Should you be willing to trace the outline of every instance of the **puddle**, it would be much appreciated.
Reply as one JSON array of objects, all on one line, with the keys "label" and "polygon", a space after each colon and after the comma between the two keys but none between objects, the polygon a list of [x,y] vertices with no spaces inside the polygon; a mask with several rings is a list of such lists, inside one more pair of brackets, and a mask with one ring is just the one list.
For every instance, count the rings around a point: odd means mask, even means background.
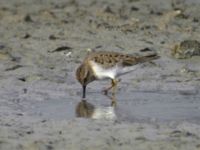
[{"label": "puddle", "polygon": [[122,121],[135,122],[133,121],[142,122],[147,122],[151,121],[155,122],[178,121],[187,121],[191,122],[200,123],[200,95],[183,95],[174,93],[165,93],[143,92],[135,92],[125,94],[121,94],[116,95],[117,104],[115,107],[111,106],[111,102],[109,98],[105,96],[98,93],[89,93],[88,96],[89,97],[87,101],[83,103],[83,102],[79,100],[75,101],[59,100],[51,100],[45,101],[35,104],[31,110],[32,114],[39,116],[46,119],[64,120],[70,120],[76,117],[81,117],[99,119],[118,120]]}]

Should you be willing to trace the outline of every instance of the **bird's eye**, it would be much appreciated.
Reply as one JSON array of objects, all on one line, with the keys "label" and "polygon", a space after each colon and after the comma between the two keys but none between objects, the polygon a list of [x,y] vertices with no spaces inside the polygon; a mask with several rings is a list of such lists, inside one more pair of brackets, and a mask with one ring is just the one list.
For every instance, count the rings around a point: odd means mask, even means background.
[{"label": "bird's eye", "polygon": [[85,82],[83,83],[87,83],[87,77],[85,77],[83,81]]},{"label": "bird's eye", "polygon": [[89,74],[88,70],[87,72],[83,79],[84,84],[87,84],[88,82]]}]

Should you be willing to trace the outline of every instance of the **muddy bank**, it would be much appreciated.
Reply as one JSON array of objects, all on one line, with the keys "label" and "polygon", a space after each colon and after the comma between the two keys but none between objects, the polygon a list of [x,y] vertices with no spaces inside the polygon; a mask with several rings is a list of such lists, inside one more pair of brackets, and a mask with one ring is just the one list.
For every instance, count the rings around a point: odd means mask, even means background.
[{"label": "muddy bank", "polygon": [[[11,1],[1,0],[0,5],[0,131],[0,149],[76,149],[134,149],[189,149],[199,149],[200,125],[200,101],[200,57],[196,55],[185,59],[177,59],[170,54],[174,46],[186,40],[195,40],[199,41],[200,37],[199,15],[200,7],[198,0],[189,1],[171,1],[151,0],[147,2],[143,0],[111,1],[98,1],[94,0],[78,1],[74,0],[70,1],[61,0],[57,1],[9,0]],[[110,81],[102,81],[91,83],[87,90],[87,98],[88,106],[81,104],[81,87],[74,77],[75,70],[89,50],[107,50],[134,54],[145,48],[155,50],[161,57],[160,59],[143,65],[134,72],[121,77],[116,97],[117,103],[116,107],[111,106],[110,98],[101,94],[101,90],[108,85]],[[84,115],[89,118],[76,118]]]}]

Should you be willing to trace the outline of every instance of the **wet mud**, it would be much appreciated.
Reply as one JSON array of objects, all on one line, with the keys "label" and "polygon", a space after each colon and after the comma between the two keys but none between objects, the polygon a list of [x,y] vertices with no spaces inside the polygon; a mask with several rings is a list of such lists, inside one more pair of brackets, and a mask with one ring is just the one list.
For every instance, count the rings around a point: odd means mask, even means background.
[{"label": "wet mud", "polygon": [[[199,41],[200,37],[199,15],[200,5],[199,0],[163,0],[127,0],[123,1],[117,0],[106,1],[88,0],[83,1],[77,0],[42,1],[38,0],[0,0],[0,149],[37,150],[89,149],[139,149],[200,149],[200,134],[200,55],[195,55],[178,59],[172,55],[172,50],[176,44],[185,41]],[[76,81],[75,71],[85,56],[92,50],[97,51],[113,51],[137,55],[147,51],[156,51],[161,58],[150,63],[146,63],[133,72],[122,76],[115,97],[103,95],[101,91],[110,84],[110,81],[97,81],[88,85],[86,101],[81,99],[82,91],[80,84]],[[115,104],[111,103],[113,99],[117,100]]]}]

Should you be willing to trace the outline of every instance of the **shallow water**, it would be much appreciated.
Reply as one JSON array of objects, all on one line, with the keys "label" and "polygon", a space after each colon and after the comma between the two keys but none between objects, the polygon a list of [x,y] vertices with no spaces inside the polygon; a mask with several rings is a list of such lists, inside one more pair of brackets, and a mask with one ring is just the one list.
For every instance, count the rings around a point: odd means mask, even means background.
[{"label": "shallow water", "polygon": [[[186,121],[200,123],[200,94],[192,95],[184,95],[179,93],[165,92],[148,92],[134,91],[136,92],[118,93],[116,99],[117,103],[116,106],[111,106],[110,98],[98,93],[91,93],[87,96],[89,96],[86,107],[82,106],[80,112],[88,112],[88,109],[94,109],[89,116],[83,116],[88,118],[117,120],[121,121],[132,122],[160,122],[177,121],[175,122]],[[65,99],[56,101],[54,100],[49,100],[37,103],[32,108],[31,113],[34,115],[39,116],[45,119],[70,120],[76,117],[77,105],[82,101],[66,101]],[[95,108],[87,107],[87,105],[93,106]]]}]

